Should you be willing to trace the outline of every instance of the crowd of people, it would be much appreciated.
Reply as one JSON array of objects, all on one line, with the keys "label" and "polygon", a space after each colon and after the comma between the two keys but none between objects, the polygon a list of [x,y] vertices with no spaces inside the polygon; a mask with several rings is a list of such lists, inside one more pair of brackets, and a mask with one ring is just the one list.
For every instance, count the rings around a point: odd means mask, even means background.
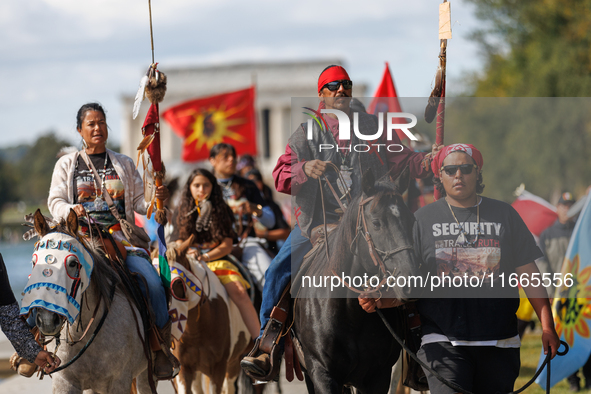
[{"label": "crowd of people", "polygon": [[[421,179],[420,188],[429,187],[431,177],[442,198],[432,203],[420,197],[413,231],[415,252],[425,273],[454,275],[443,256],[453,248],[461,251],[463,257],[488,262],[491,273],[528,274],[539,272],[534,260],[545,256],[545,270],[558,273],[573,226],[560,213],[573,202],[571,194],[560,197],[558,222],[542,235],[540,248],[516,211],[505,203],[481,196],[484,188],[482,173],[484,158],[476,147],[469,144],[433,145],[429,152],[416,152],[406,147],[400,152],[381,151],[374,155],[345,150],[313,150],[310,146],[328,141],[342,147],[351,142],[339,140],[339,123],[335,114],[325,115],[327,131],[314,122],[312,131],[305,123],[293,133],[273,172],[275,190],[292,196],[292,211],[298,220],[290,227],[251,155],[239,157],[233,145],[221,143],[211,148],[209,160],[211,167],[194,169],[181,189],[175,211],[171,241],[181,242],[193,237],[188,253],[206,264],[217,276],[238,308],[252,337],[281,334],[282,326],[267,327],[273,309],[312,245],[310,239],[313,229],[325,222],[337,223],[342,213],[334,190],[339,190],[343,196],[360,194],[362,166],[373,170],[375,178],[388,174],[395,179],[407,166],[413,179]],[[83,142],[83,148],[60,158],[55,166],[48,201],[49,210],[55,219],[65,219],[72,208],[80,218],[86,218],[109,230],[126,249],[125,263],[129,270],[142,276],[139,286],[149,300],[156,327],[165,345],[170,343],[170,321],[164,288],[146,250],[129,242],[121,231],[119,221],[146,213],[143,182],[131,158],[106,148],[108,132],[105,110],[98,104],[90,103],[81,107],[76,117],[77,129]],[[509,298],[497,298],[490,291],[487,296],[476,298],[436,298],[423,294],[416,303],[422,319],[422,342],[418,355],[428,365],[447,379],[472,392],[484,393],[511,392],[519,372],[520,362],[516,312],[519,301],[515,293]],[[353,83],[343,66],[329,66],[321,72],[318,81],[319,109],[339,110],[351,116]],[[23,334],[9,336],[21,357],[50,371],[61,363],[36,346],[28,330],[16,316],[11,295],[3,295],[0,308],[2,328],[9,326]],[[542,287],[524,286],[525,291],[542,325],[542,345],[555,356],[559,344],[547,295]],[[269,354],[259,351],[241,361],[243,369],[259,379],[269,374]],[[398,306],[398,301],[365,296],[359,298],[360,307],[370,314],[380,308]],[[159,379],[172,376],[172,363],[162,351],[155,353],[154,372]],[[361,134],[371,134],[378,127],[377,118],[362,110],[356,113]],[[247,292],[249,286],[259,286],[264,292],[259,318]],[[455,393],[426,370],[428,382],[432,393]],[[236,255],[255,281],[249,283],[241,274],[241,268],[228,258],[229,253]],[[165,185],[155,191],[157,199],[167,200],[171,194]],[[346,185],[329,171],[333,164],[346,175]],[[390,143],[400,143],[394,132]],[[329,180],[319,184],[318,178]]]}]

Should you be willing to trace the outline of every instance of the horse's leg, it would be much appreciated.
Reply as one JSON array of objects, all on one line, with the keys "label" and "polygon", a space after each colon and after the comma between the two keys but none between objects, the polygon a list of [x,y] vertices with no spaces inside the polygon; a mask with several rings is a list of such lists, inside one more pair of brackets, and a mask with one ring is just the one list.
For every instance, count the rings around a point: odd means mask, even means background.
[{"label": "horse's leg", "polygon": [[306,372],[304,372],[305,381],[307,389],[309,394],[315,394],[314,387],[313,383],[308,373]]},{"label": "horse's leg", "polygon": [[[148,371],[146,368],[136,379],[137,394],[149,394],[151,393],[151,389],[149,381],[149,376]],[[158,383],[157,380],[155,384],[157,388]]]},{"label": "horse's leg", "polygon": [[204,394],[203,381],[203,373],[199,371],[197,371],[195,375],[195,377],[192,381],[192,384],[188,381],[185,382],[188,383],[187,387],[188,389],[193,391],[188,391],[185,393],[189,394],[193,393],[198,394]]},{"label": "horse's leg", "polygon": [[377,366],[377,368],[372,369],[371,373],[368,373],[363,380],[363,384],[357,387],[359,393],[366,394],[387,394],[390,389],[390,384],[392,371],[392,367],[384,366]]},{"label": "horse's leg", "polygon": [[53,378],[52,387],[52,394],[82,394],[83,392],[81,389],[76,387],[71,383],[57,375]]},{"label": "horse's leg", "polygon": [[[308,383],[308,378],[306,381],[307,386],[310,393],[323,394],[342,394],[344,385],[342,382],[338,382],[334,377],[331,377],[327,370],[318,362],[311,359],[309,364],[307,359],[306,363],[308,367],[308,372],[310,383]],[[310,385],[314,386],[311,392],[310,390]]]}]

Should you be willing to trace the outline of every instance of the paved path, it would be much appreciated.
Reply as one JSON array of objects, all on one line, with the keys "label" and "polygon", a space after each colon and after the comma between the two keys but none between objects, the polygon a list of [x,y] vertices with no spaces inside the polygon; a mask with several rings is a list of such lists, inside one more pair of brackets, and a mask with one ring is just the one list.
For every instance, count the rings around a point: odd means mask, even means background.
[{"label": "paved path", "polygon": [[[51,378],[47,377],[40,381],[37,377],[25,378],[11,371],[11,376],[0,381],[0,394],[38,394],[51,393]],[[0,373],[5,372],[7,367],[10,356],[14,353],[14,348],[0,330]],[[282,394],[298,394],[307,392],[304,382],[296,381],[290,383],[285,380],[284,372],[282,369],[281,380]],[[159,394],[176,394],[170,382],[161,382],[157,390]],[[269,388],[265,392],[270,394],[274,394],[278,393],[276,383],[268,384]]]}]

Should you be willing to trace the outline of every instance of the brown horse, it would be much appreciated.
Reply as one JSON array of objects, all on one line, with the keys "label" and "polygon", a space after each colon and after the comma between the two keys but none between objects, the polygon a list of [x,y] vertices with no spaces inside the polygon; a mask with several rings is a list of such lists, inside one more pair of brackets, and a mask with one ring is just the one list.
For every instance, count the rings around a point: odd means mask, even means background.
[{"label": "brown horse", "polygon": [[252,344],[250,335],[237,307],[230,300],[222,284],[214,273],[204,264],[184,253],[191,242],[190,238],[176,249],[169,249],[167,256],[171,271],[171,287],[173,299],[170,310],[173,321],[173,352],[181,364],[181,370],[175,381],[178,394],[201,393],[235,393],[234,384],[240,372],[240,360]]}]

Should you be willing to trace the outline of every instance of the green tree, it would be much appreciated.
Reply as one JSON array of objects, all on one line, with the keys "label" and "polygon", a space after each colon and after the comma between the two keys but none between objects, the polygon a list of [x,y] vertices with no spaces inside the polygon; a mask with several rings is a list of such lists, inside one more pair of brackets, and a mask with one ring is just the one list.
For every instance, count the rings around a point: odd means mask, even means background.
[{"label": "green tree", "polygon": [[473,38],[480,43],[486,59],[484,71],[473,80],[473,94],[482,97],[580,97],[591,96],[591,19],[591,0],[468,0],[476,5],[477,15],[484,23],[484,27],[474,33]]},{"label": "green tree", "polygon": [[16,178],[14,172],[14,168],[9,163],[5,161],[0,159],[0,210],[4,205],[5,203],[18,201],[17,197],[16,188]]},{"label": "green tree", "polygon": [[32,204],[37,204],[46,202],[50,185],[57,154],[62,147],[70,145],[69,143],[56,137],[53,131],[39,137],[18,162],[16,171],[19,176],[19,181],[16,188],[19,199]]},{"label": "green tree", "polygon": [[[482,150],[488,164],[484,171],[487,195],[510,201],[514,198],[510,193],[523,181],[527,189],[549,200],[562,190],[571,190],[580,195],[591,182],[591,120],[587,114],[591,101],[586,97],[591,95],[591,0],[470,0],[476,7],[477,16],[484,22],[472,37],[480,44],[485,59],[482,71],[474,75],[468,94],[476,98],[474,103],[464,105],[462,119],[453,124],[452,117],[446,128],[454,128],[454,140],[460,142],[472,142]],[[488,101],[482,97],[523,97],[505,102],[494,99]]]}]

